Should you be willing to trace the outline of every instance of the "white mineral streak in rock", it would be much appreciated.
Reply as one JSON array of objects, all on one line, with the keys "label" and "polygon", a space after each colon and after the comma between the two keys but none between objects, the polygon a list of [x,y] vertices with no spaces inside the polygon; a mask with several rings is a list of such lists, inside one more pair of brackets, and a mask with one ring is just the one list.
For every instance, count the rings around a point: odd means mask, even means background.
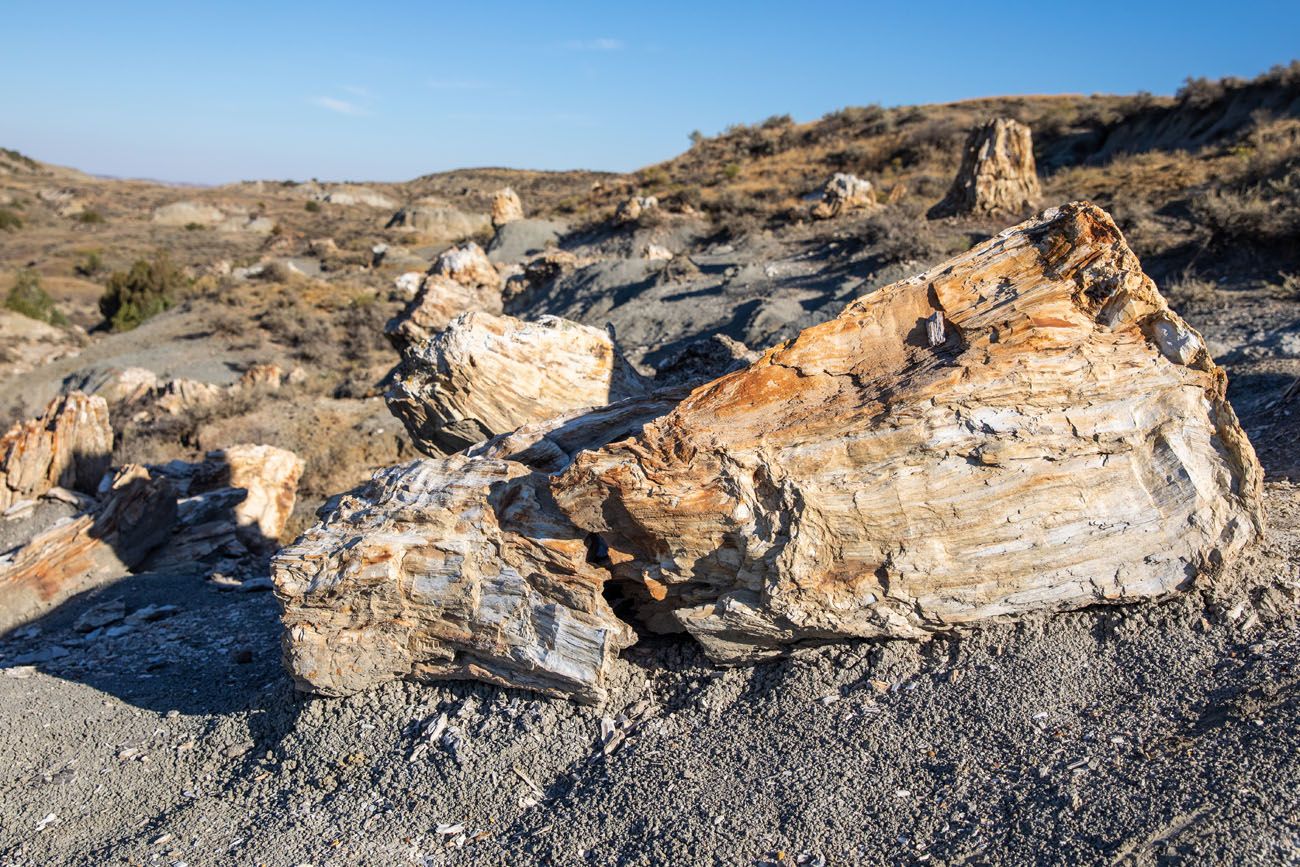
[{"label": "white mineral streak in rock", "polygon": [[[603,601],[602,586],[612,579],[651,630],[687,629],[717,661],[746,663],[800,643],[850,637],[918,637],[1001,616],[1161,597],[1185,589],[1199,575],[1211,576],[1261,532],[1260,468],[1225,396],[1226,381],[1196,333],[1171,312],[1105,212],[1085,203],[1050,210],[925,273],[877,291],[749,365],[690,392],[665,393],[530,425],[451,458],[396,466],[347,498],[275,562],[276,593],[284,607],[289,666],[301,687],[329,694],[348,693],[392,677],[472,677],[597,700],[614,652],[632,638]],[[935,343],[928,325],[941,313],[945,339]]]}]

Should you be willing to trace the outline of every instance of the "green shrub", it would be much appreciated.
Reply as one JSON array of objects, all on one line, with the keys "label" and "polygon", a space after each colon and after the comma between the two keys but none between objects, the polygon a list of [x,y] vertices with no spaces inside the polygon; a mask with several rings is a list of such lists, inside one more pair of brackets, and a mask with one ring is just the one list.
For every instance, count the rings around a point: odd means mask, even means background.
[{"label": "green shrub", "polygon": [[76,220],[83,224],[101,224],[105,222],[105,217],[99,212],[93,209],[87,209],[76,215]]},{"label": "green shrub", "polygon": [[204,224],[197,222],[190,222],[185,225],[184,228],[187,231],[196,231],[203,230],[206,226]]},{"label": "green shrub", "polygon": [[741,168],[739,164],[735,163],[729,163],[724,166],[723,172],[725,177],[730,180],[736,179],[741,174]]},{"label": "green shrub", "polygon": [[186,278],[178,267],[164,254],[160,253],[151,260],[137,260],[127,272],[116,272],[109,278],[105,292],[99,302],[100,311],[113,331],[125,331],[133,329],[149,318],[171,307],[178,293],[186,284]]},{"label": "green shrub", "polygon": [[321,210],[319,202],[313,200],[309,200],[304,204],[305,211],[312,213],[316,213]]},{"label": "green shrub", "polygon": [[7,148],[0,148],[0,157],[12,162],[22,165],[29,169],[39,169],[39,163],[16,150]]},{"label": "green shrub", "polygon": [[74,270],[77,275],[84,277],[91,277],[103,270],[103,264],[100,251],[96,250],[88,250],[83,253],[81,258],[74,266]]},{"label": "green shrub", "polygon": [[39,276],[33,270],[23,270],[18,272],[14,283],[5,299],[4,307],[27,317],[57,326],[66,326],[69,322],[62,312],[58,310],[53,300],[40,284]]},{"label": "green shrub", "polygon": [[22,227],[23,223],[20,217],[10,209],[6,208],[0,208],[0,230],[12,232],[16,231]]}]

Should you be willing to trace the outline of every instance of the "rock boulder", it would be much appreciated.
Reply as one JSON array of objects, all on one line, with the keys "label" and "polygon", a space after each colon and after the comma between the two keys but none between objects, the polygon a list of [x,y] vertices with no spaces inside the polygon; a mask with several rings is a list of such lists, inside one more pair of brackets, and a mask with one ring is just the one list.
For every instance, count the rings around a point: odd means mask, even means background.
[{"label": "rock boulder", "polygon": [[622,357],[607,332],[548,315],[533,322],[475,311],[455,318],[445,330],[423,343],[408,346],[396,381],[386,396],[390,410],[403,422],[417,447],[428,454],[438,455],[455,451],[500,433],[577,408],[600,406],[645,392],[644,381]]},{"label": "rock boulder", "polygon": [[0,440],[0,512],[20,500],[34,498],[57,486],[88,493],[95,491],[110,463],[113,441],[107,402],[102,398],[74,392],[56,398],[49,403],[40,418],[17,423]]},{"label": "rock boulder", "polygon": [[1214,575],[1262,532],[1261,469],[1225,395],[1227,381],[1196,332],[1171,311],[1109,217],[1093,205],[1077,203],[1050,210],[924,273],[878,290],[743,368],[692,390],[667,391],[529,425],[456,456],[395,466],[344,500],[274,563],[290,668],[301,688],[329,694],[352,692],[393,677],[469,677],[599,700],[615,651],[632,639],[606,597],[650,631],[687,631],[720,663],[754,662],[803,643],[858,637],[917,638],[1006,616],[1166,597]]},{"label": "rock boulder", "polygon": [[491,222],[494,227],[498,228],[512,222],[524,219],[524,214],[521,201],[516,192],[511,187],[506,187],[497,191],[494,195],[491,214]]}]

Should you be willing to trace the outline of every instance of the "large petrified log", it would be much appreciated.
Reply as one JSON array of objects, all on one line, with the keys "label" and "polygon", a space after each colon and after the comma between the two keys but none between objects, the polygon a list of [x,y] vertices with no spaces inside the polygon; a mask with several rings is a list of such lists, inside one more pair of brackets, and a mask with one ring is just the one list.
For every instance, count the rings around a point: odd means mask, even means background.
[{"label": "large petrified log", "polygon": [[1163,597],[1218,569],[1261,533],[1260,466],[1225,397],[1226,382],[1197,333],[1171,312],[1107,215],[1086,202],[1051,210],[923,274],[877,291],[742,369],[689,392],[671,392],[531,425],[450,459],[412,463],[382,472],[278,558],[273,572],[285,616],[287,662],[300,687],[330,694],[348,693],[390,677],[471,676],[599,700],[608,662],[629,636],[601,596],[612,579],[648,630],[688,630],[718,662],[751,662],[801,642],[851,637],[919,637],[1000,616]]},{"label": "large petrified log", "polygon": [[80,592],[127,573],[170,536],[177,516],[176,494],[167,481],[152,478],[147,469],[130,464],[119,471],[103,493],[101,501],[90,511],[55,525],[36,535],[30,541],[0,558],[0,633],[27,622]]},{"label": "large petrified log", "polygon": [[390,410],[403,422],[417,447],[434,456],[456,451],[495,435],[575,408],[599,406],[644,393],[646,387],[638,373],[624,360],[607,332],[549,315],[530,322],[510,317],[477,312],[462,315],[425,343],[407,347],[398,377],[386,396]]},{"label": "large petrified log", "polygon": [[40,418],[16,423],[0,440],[0,512],[18,501],[35,497],[57,486],[89,493],[95,490],[110,463],[113,439],[107,404],[102,398],[75,392],[55,398],[49,403]]},{"label": "large petrified log", "polygon": [[973,129],[966,144],[960,169],[946,197],[931,209],[928,216],[934,218],[965,214],[989,216],[1021,216],[1037,205],[1041,192],[1037,176],[1030,127],[1011,119],[997,118]]}]

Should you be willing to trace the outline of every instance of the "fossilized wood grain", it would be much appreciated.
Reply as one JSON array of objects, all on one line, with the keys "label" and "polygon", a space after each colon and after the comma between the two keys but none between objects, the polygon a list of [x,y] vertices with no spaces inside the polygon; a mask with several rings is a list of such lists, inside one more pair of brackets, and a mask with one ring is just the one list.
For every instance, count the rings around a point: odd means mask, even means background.
[{"label": "fossilized wood grain", "polygon": [[113,442],[107,403],[101,398],[74,392],[56,398],[49,403],[40,418],[17,423],[0,440],[0,512],[19,500],[35,497],[56,486],[92,493],[109,465]]},{"label": "fossilized wood grain", "polygon": [[277,558],[274,575],[284,612],[289,665],[302,688],[340,695],[394,676],[469,676],[597,700],[613,653],[631,637],[601,597],[602,584],[614,579],[637,605],[648,629],[690,631],[719,662],[750,662],[801,642],[851,637],[917,637],[1006,615],[1166,596],[1217,570],[1261,532],[1260,469],[1200,336],[1170,311],[1107,215],[1089,204],[1072,204],[1013,228],[935,269],[875,292],[748,366],[707,384],[533,423],[445,460],[418,462],[384,471]]},{"label": "fossilized wood grain", "polygon": [[418,462],[379,472],[370,484],[344,497],[327,520],[313,528],[277,557],[274,576],[284,611],[286,661],[299,684],[325,694],[347,694],[399,675],[425,679],[470,677],[593,701],[603,698],[602,676],[619,649],[632,642],[632,630],[614,616],[602,595],[603,571],[587,563],[587,539],[551,505],[544,477],[515,462],[456,456]]},{"label": "fossilized wood grain", "polygon": [[997,118],[973,130],[966,143],[960,168],[948,193],[929,213],[932,218],[964,214],[1020,216],[1036,205],[1042,193],[1037,177],[1030,127],[1011,119]]},{"label": "fossilized wood grain", "polygon": [[147,470],[136,465],[121,468],[99,504],[93,510],[51,527],[0,560],[0,633],[29,621],[75,595],[107,581],[123,576],[170,536],[176,517],[176,496],[169,482],[152,478]]},{"label": "fossilized wood grain", "polygon": [[482,313],[468,313],[455,319],[448,328],[423,344],[407,348],[398,378],[386,396],[390,410],[403,422],[417,446],[427,454],[438,455],[455,451],[517,427],[581,407],[600,406],[645,392],[643,380],[621,356],[607,332],[556,317],[544,316],[533,322]]},{"label": "fossilized wood grain", "polygon": [[[1107,215],[1091,205],[1069,205],[1007,232],[936,269],[861,299],[836,318],[773,350],[750,367],[701,388],[637,437],[580,455],[553,484],[557,503],[579,526],[599,532],[612,550],[630,557],[616,568],[663,599],[658,606],[701,640],[716,659],[738,660],[804,637],[915,636],[1000,615],[1162,596],[1215,569],[1261,531],[1261,470],[1225,396],[1226,381],[1195,332],[1170,311]],[[946,322],[947,341],[932,348],[925,323],[938,312]]]}]

